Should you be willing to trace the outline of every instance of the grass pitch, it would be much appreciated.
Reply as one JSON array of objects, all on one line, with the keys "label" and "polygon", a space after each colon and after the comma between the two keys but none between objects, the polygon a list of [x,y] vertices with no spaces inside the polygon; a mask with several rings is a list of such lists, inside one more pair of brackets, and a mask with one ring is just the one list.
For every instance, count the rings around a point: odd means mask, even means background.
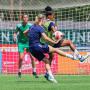
[{"label": "grass pitch", "polygon": [[88,75],[89,76],[79,75],[56,75],[55,77],[58,82],[57,84],[49,82],[41,75],[40,74],[39,78],[35,78],[31,75],[22,75],[22,78],[18,78],[17,75],[2,75],[1,73],[0,78],[0,90],[90,90],[90,76]]}]

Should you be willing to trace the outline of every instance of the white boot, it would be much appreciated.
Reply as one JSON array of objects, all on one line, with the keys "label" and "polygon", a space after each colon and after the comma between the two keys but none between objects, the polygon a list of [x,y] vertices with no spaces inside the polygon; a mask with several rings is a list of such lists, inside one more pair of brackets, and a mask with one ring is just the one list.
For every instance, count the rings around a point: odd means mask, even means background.
[{"label": "white boot", "polygon": [[58,83],[54,77],[53,79],[50,75],[48,78],[48,80],[54,83]]}]

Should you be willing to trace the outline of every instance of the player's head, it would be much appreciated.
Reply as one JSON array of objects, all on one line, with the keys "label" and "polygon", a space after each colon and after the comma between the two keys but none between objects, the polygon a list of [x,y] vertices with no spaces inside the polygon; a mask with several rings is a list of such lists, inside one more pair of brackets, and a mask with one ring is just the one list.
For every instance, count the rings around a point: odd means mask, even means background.
[{"label": "player's head", "polygon": [[36,24],[43,24],[44,20],[44,15],[40,14],[36,16],[35,21]]},{"label": "player's head", "polygon": [[47,18],[51,20],[55,19],[54,18],[54,14],[53,9],[49,6],[48,5],[45,9],[45,13],[46,17]]},{"label": "player's head", "polygon": [[22,14],[22,21],[25,23],[29,22],[28,21],[28,15],[24,14],[23,16]]}]

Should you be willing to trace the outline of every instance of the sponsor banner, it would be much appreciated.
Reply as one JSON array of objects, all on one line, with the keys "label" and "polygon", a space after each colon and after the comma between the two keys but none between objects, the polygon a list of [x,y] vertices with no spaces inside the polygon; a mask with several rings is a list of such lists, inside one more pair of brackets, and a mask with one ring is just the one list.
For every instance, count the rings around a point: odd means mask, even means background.
[{"label": "sponsor banner", "polygon": [[[59,55],[55,54],[52,62],[51,68],[54,74],[87,74],[85,75],[90,74],[90,57],[83,62],[81,62],[78,60],[73,60]],[[3,52],[2,55],[2,73],[12,73],[10,74],[14,73],[17,73],[18,71],[18,53],[16,52]],[[22,67],[22,73],[27,74],[31,74],[32,72],[32,66],[30,57],[28,53],[25,53]],[[45,69],[45,64],[41,61],[40,63],[39,61],[35,59],[36,66],[36,70],[38,74],[44,74],[46,72]],[[85,52],[79,52],[83,55],[88,54]],[[48,57],[47,54],[46,56]]]},{"label": "sponsor banner", "polygon": [[[3,52],[2,55],[2,73],[17,73],[18,71],[18,52]],[[32,66],[30,57],[28,53],[25,53],[24,58],[22,64],[23,62],[22,67],[22,73],[29,74],[33,73],[32,72]],[[36,69],[38,74],[42,74],[46,72],[45,70],[45,66],[43,62],[41,61],[42,62],[37,62],[39,61],[35,59],[36,65]],[[53,59],[51,68],[54,74],[55,73],[56,74],[58,70],[58,56],[56,53]]]},{"label": "sponsor banner", "polygon": [[17,42],[14,42],[14,39],[13,34],[15,31],[15,29],[0,29],[0,43],[1,45],[8,44],[8,45],[11,44],[15,44]]},{"label": "sponsor banner", "polygon": [[[78,60],[73,60],[65,57],[59,56],[58,57],[58,61],[59,59],[58,64],[58,74],[87,74],[85,75],[90,74],[90,57],[83,62],[81,62]],[[79,52],[83,55],[88,54],[85,52]]]},{"label": "sponsor banner", "polygon": [[16,52],[7,52],[3,51],[2,54],[2,73],[16,73],[18,70],[18,53]]},{"label": "sponsor banner", "polygon": [[[72,28],[74,29],[70,28],[70,30],[67,26],[66,28],[62,27],[64,28],[59,28],[59,30],[63,32],[65,34],[65,38],[68,39],[72,40],[73,43],[78,47],[80,47],[81,52],[83,50],[82,47],[84,47],[84,50],[88,50],[87,47],[90,47],[90,29],[88,28],[83,29],[81,28]],[[12,44],[10,45],[15,44],[17,43],[15,41],[14,43],[13,37],[14,39],[13,34],[15,30],[16,29],[1,29],[0,32],[0,47],[1,45],[4,46],[4,44],[8,45]]]}]

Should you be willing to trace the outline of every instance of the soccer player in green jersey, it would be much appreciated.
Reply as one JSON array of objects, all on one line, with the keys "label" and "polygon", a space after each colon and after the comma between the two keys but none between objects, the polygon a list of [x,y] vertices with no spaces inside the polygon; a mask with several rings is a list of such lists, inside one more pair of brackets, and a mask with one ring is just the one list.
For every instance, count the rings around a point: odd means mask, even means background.
[{"label": "soccer player in green jersey", "polygon": [[[33,73],[32,73],[37,79],[38,77],[36,71],[35,63],[33,57],[28,50],[29,50],[29,44],[27,35],[25,35],[25,31],[26,33],[28,29],[29,31],[29,29],[32,25],[32,24],[28,22],[28,16],[27,15],[23,15],[22,18],[22,22],[18,24],[17,24],[16,28],[16,32],[14,33],[14,37],[16,37],[17,34],[18,43],[17,41],[18,46],[19,58],[19,63],[18,70],[19,68],[18,75],[20,78],[21,76],[21,68],[24,55],[24,51],[26,48],[27,52],[29,52],[29,54],[31,58],[32,65],[33,69]],[[14,42],[15,40],[16,38],[14,38]]]}]

